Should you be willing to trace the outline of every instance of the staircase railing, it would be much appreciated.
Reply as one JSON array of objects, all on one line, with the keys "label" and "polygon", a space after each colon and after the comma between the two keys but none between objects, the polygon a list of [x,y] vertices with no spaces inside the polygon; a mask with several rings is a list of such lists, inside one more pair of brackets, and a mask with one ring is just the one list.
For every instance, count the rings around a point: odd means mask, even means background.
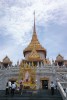
[{"label": "staircase railing", "polygon": [[60,82],[57,82],[57,85],[61,95],[63,99],[64,100],[66,100],[67,98],[66,93],[63,88]]}]

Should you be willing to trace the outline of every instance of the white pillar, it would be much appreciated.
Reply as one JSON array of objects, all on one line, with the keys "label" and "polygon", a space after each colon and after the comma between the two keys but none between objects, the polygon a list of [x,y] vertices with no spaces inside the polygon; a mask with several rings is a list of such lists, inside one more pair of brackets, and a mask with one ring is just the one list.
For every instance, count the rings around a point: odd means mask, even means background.
[{"label": "white pillar", "polygon": [[43,63],[44,65],[45,68],[45,62]]},{"label": "white pillar", "polygon": [[37,62],[37,66],[39,67],[39,62]]},{"label": "white pillar", "polygon": [[29,65],[30,67],[30,63],[29,61]]},{"label": "white pillar", "polygon": [[58,63],[57,61],[57,65],[58,67]]},{"label": "white pillar", "polygon": [[41,67],[43,67],[42,61],[41,63]]},{"label": "white pillar", "polygon": [[64,65],[65,67],[65,62]]}]

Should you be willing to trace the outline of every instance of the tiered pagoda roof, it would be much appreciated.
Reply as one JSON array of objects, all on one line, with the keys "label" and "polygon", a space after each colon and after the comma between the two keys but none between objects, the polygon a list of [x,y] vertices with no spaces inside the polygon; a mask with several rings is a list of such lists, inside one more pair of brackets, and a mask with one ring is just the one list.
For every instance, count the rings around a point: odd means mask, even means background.
[{"label": "tiered pagoda roof", "polygon": [[60,54],[58,54],[57,58],[56,56],[56,61],[64,61],[64,59],[62,55]]},{"label": "tiered pagoda roof", "polygon": [[39,41],[37,37],[35,25],[35,15],[34,18],[34,23],[33,34],[32,39],[30,43],[25,49],[23,52],[25,57],[25,53],[27,52],[31,52],[33,49],[34,46],[36,51],[40,51],[44,52],[46,58],[46,49],[43,47],[42,46]]},{"label": "tiered pagoda roof", "polygon": [[3,62],[1,62],[6,64],[7,62],[8,64],[12,63],[8,57],[7,55],[3,60]]}]

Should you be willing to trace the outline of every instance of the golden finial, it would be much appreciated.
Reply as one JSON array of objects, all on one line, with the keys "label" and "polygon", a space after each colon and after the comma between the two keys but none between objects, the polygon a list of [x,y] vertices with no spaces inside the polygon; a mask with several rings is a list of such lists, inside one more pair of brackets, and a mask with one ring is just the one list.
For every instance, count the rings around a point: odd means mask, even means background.
[{"label": "golden finial", "polygon": [[35,21],[35,10],[34,12],[34,24],[33,33],[36,33]]}]

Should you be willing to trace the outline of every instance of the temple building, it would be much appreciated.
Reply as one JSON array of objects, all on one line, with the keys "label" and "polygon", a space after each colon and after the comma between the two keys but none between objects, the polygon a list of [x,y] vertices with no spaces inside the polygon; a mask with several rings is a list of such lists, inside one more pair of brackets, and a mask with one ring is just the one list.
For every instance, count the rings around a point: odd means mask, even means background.
[{"label": "temple building", "polygon": [[23,53],[25,58],[22,62],[27,63],[30,65],[33,63],[33,64],[37,66],[41,66],[47,64],[51,64],[49,60],[49,59],[46,58],[47,52],[45,48],[43,47],[42,46],[39,41],[37,37],[36,29],[35,22],[35,15],[34,17],[34,21],[33,34],[32,39],[28,46],[24,49]]},{"label": "temple building", "polygon": [[62,86],[63,90],[66,88],[67,84],[67,60],[63,59],[65,58],[59,54],[56,58],[56,60],[51,62],[48,58],[47,60],[47,53],[48,53],[46,49],[41,45],[37,37],[36,27],[35,22],[35,15],[34,13],[34,18],[33,33],[31,41],[27,47],[23,50],[23,54],[25,58],[26,59],[22,59],[21,62],[17,62],[17,65],[15,66],[12,65],[12,61],[10,60],[8,56],[5,57],[1,63],[0,61],[0,90],[5,89],[6,85],[6,83],[10,80],[12,82],[16,82],[19,87],[19,82],[22,81],[23,87],[27,89],[27,88],[30,89],[50,89],[50,85],[52,81],[53,81],[55,85],[57,85],[60,89],[60,91]]},{"label": "temple building", "polygon": [[[39,87],[35,87],[38,88],[40,88],[40,86],[41,82],[43,84],[41,85],[45,84],[44,85],[43,87],[42,85],[41,88],[48,88],[48,83],[50,82],[47,82],[51,79],[48,79],[52,76],[48,75],[50,76],[42,75],[37,75],[40,74],[36,72],[39,70],[37,69],[42,68],[43,71],[43,66],[47,65],[51,65],[51,64],[50,60],[46,58],[47,54],[47,52],[45,48],[43,47],[42,46],[39,41],[37,37],[36,29],[35,22],[35,14],[34,17],[34,21],[33,34],[32,39],[28,46],[25,48],[23,52],[25,59],[22,60],[20,64],[20,68],[21,66],[24,70],[26,68],[27,71],[29,72],[29,75],[31,73],[30,77],[32,78],[32,81],[33,79],[36,86],[36,79],[38,81]],[[32,77],[32,73],[28,70],[27,69],[28,66],[30,70],[35,70],[36,69],[34,77],[33,75]],[[24,72],[24,71],[22,71],[23,73],[20,75],[23,76]],[[36,78],[34,79],[35,76],[39,78]],[[21,78],[24,79],[24,77]],[[27,84],[28,86],[28,81]]]},{"label": "temple building", "polygon": [[12,62],[7,55],[2,61],[1,63],[0,61],[0,68],[3,68],[1,69],[6,68],[7,68],[12,66]]},{"label": "temple building", "polygon": [[67,66],[67,60],[65,60],[63,56],[59,54],[58,53],[58,57],[57,55],[55,62],[55,65],[63,66]]},{"label": "temple building", "polygon": [[[31,86],[36,88],[37,89],[46,89],[50,88],[50,85],[51,81],[55,81],[54,82],[56,85],[57,77],[55,70],[56,67],[54,66],[63,66],[64,60],[62,56],[58,55],[58,58],[57,56],[55,62],[51,64],[50,60],[48,59],[47,58],[47,50],[43,47],[42,46],[39,41],[37,37],[35,22],[35,13],[34,15],[34,22],[33,33],[31,41],[27,47],[23,50],[23,52],[25,59],[22,60],[20,64],[20,76],[23,81],[23,85],[25,86],[29,86],[31,89]],[[26,79],[25,75],[26,76],[31,80],[29,82],[27,78],[27,82],[25,79]],[[34,70],[34,75],[33,73]],[[32,81],[33,79],[33,83]],[[30,84],[31,83],[33,84]]]}]

